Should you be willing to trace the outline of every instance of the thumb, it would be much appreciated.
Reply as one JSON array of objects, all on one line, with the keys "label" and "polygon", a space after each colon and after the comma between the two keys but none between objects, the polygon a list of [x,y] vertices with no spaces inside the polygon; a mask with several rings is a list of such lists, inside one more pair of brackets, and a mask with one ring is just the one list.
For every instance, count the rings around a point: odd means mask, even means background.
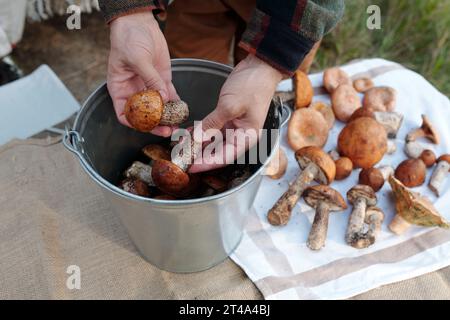
[{"label": "thumb", "polygon": [[135,65],[135,72],[140,76],[144,83],[147,89],[151,89],[159,91],[161,95],[164,102],[167,102],[169,96],[166,84],[162,79],[159,73],[150,63],[146,62],[140,62]]}]

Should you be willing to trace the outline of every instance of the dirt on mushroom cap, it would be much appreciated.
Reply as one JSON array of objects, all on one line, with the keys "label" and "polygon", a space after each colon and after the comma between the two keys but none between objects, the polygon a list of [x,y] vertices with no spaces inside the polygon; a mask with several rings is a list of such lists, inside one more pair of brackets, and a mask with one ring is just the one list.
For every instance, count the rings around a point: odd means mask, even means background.
[{"label": "dirt on mushroom cap", "polygon": [[317,111],[309,108],[297,109],[294,113],[293,113],[288,126],[288,142],[292,149],[295,151],[307,146],[314,146],[323,147],[327,141],[329,132],[327,123],[322,115]]}]

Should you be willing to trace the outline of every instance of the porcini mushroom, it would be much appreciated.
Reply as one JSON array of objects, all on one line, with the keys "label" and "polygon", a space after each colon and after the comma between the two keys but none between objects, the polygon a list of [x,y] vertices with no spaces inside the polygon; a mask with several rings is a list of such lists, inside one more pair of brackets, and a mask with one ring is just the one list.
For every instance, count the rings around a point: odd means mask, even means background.
[{"label": "porcini mushroom", "polygon": [[150,196],[150,192],[147,184],[144,182],[138,179],[134,178],[126,178],[120,183],[119,187],[125,191],[133,194],[145,197],[149,197]]},{"label": "porcini mushroom", "polygon": [[339,120],[343,122],[347,122],[355,111],[361,107],[361,100],[353,86],[344,84],[336,88],[331,95],[332,106],[335,117]]},{"label": "porcini mushroom", "polygon": [[436,226],[444,228],[450,228],[450,224],[442,217],[430,201],[426,198],[415,192],[409,190],[398,180],[394,176],[390,176],[389,180],[396,202],[396,214],[389,226],[389,229],[394,233],[398,235],[402,234],[409,228],[411,224],[427,227],[432,227]]},{"label": "porcini mushroom", "polygon": [[291,216],[292,210],[307,187],[313,180],[317,180],[320,184],[327,185],[331,183],[335,178],[336,170],[334,162],[331,157],[319,148],[318,147],[310,146],[298,150],[295,154],[297,160],[300,167],[303,171],[298,176],[290,185],[287,191],[283,194],[269,211],[268,214],[268,221],[273,225],[277,226],[287,224]]},{"label": "porcini mushroom", "polygon": [[284,151],[281,147],[279,147],[274,156],[267,167],[265,171],[265,174],[270,178],[276,180],[281,178],[285,173],[287,168],[288,162],[288,160]]},{"label": "porcini mushroom", "polygon": [[374,168],[374,167],[367,169],[361,169],[359,176],[359,184],[371,186],[370,187],[377,193],[383,186],[385,182],[389,177],[390,175],[394,174],[394,169],[390,166],[383,166],[379,168]]},{"label": "porcini mushroom", "polygon": [[329,218],[329,213],[332,212],[341,211],[347,209],[347,204],[338,191],[326,185],[318,185],[306,189],[303,196],[307,204],[316,210],[314,220],[308,237],[307,246],[313,250],[320,250],[325,244],[327,235]]},{"label": "porcini mushroom", "polygon": [[364,96],[363,103],[364,108],[370,108],[376,111],[380,111],[384,112],[386,111],[390,112],[394,111],[396,104],[396,96],[397,94],[395,89],[388,87],[373,87],[366,92]]},{"label": "porcini mushroom", "polygon": [[322,114],[315,110],[308,108],[304,108],[298,109],[292,114],[288,127],[288,142],[293,150],[297,150],[307,146],[312,146],[323,147],[327,141],[329,132],[328,125]]},{"label": "porcini mushroom", "polygon": [[354,167],[371,168],[383,158],[387,150],[387,135],[383,126],[374,119],[366,117],[362,117],[351,122],[346,125],[339,135],[338,140],[338,149],[341,155],[348,157],[353,162]]},{"label": "porcini mushroom", "polygon": [[360,235],[364,233],[364,227],[366,212],[367,207],[375,206],[377,202],[377,198],[375,193],[373,189],[369,186],[365,185],[356,185],[347,192],[347,197],[349,201],[353,206],[353,209],[350,215],[345,238],[347,243],[353,247],[357,247]]},{"label": "porcini mushroom", "polygon": [[314,91],[311,82],[308,77],[308,75],[298,69],[295,73],[293,80],[295,96],[295,109],[304,108],[309,106],[312,100],[314,95]]},{"label": "porcini mushroom", "polygon": [[335,121],[335,116],[333,111],[331,107],[327,104],[319,101],[320,102],[314,102],[310,105],[309,109],[310,108],[319,112],[320,112],[326,121],[328,125],[328,129],[331,130],[334,125]]},{"label": "porcini mushroom", "polygon": [[181,100],[164,103],[159,92],[155,90],[146,90],[132,95],[127,101],[125,107],[125,116],[132,127],[141,132],[149,132],[157,126],[160,125],[175,125],[180,124],[186,121],[189,115],[189,110],[187,104]]},{"label": "porcini mushroom", "polygon": [[352,82],[350,78],[345,71],[337,67],[333,67],[325,70],[323,76],[323,85],[330,95],[332,93],[341,85],[352,85]]},{"label": "porcini mushroom", "polygon": [[336,172],[335,180],[343,180],[350,176],[352,172],[353,168],[353,164],[351,160],[349,158],[345,157],[340,157],[339,159],[335,160]]},{"label": "porcini mushroom", "polygon": [[368,224],[368,230],[364,233],[360,233],[355,235],[355,239],[352,246],[358,249],[366,248],[374,244],[378,235],[381,230],[382,223],[384,219],[384,213],[380,208],[376,207],[369,207],[366,211],[365,219],[364,221],[367,226]]},{"label": "porcini mushroom", "polygon": [[374,87],[374,85],[373,81],[369,78],[360,78],[353,81],[353,85],[356,91],[362,93],[364,93],[373,87]]},{"label": "porcini mushroom", "polygon": [[425,182],[426,174],[426,167],[423,161],[419,159],[408,159],[399,164],[399,165],[395,171],[395,177],[399,180],[406,186],[411,188],[413,187],[417,187],[421,185]]},{"label": "porcini mushroom", "polygon": [[407,134],[406,138],[406,142],[409,142],[417,140],[419,138],[424,137],[428,139],[435,144],[439,144],[440,143],[440,139],[439,135],[437,131],[426,115],[422,115],[422,123],[421,127],[414,130]]},{"label": "porcini mushroom", "polygon": [[435,153],[431,150],[427,149],[423,151],[422,152],[419,157],[424,163],[427,168],[429,168],[433,166],[436,162],[437,161]]},{"label": "porcini mushroom", "polygon": [[437,166],[432,175],[429,184],[430,189],[435,193],[438,197],[441,196],[444,185],[444,183],[448,176],[450,171],[450,154],[446,154],[441,156],[440,156],[437,161]]},{"label": "porcini mushroom", "polygon": [[143,163],[139,161],[134,161],[130,167],[126,170],[124,174],[126,178],[132,179],[136,179],[140,180],[144,182],[149,186],[155,186],[155,184],[152,178],[152,167]]}]

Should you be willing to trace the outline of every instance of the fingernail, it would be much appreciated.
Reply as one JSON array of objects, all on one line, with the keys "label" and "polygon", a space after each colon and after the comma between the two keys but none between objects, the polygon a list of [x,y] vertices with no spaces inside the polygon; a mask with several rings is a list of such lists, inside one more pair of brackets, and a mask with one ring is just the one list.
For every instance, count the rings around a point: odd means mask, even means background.
[{"label": "fingernail", "polygon": [[164,102],[167,102],[168,100],[168,94],[165,90],[161,90],[159,91],[162,98]]}]

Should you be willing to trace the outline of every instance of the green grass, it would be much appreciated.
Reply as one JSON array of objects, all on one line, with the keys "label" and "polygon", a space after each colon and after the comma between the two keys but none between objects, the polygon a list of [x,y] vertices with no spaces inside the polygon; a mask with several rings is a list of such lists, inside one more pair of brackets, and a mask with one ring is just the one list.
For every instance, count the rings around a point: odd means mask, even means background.
[{"label": "green grass", "polygon": [[[450,0],[347,0],[345,17],[336,29],[330,34],[325,37],[312,70],[320,70],[330,66],[342,64],[353,59],[362,58],[379,57],[398,62],[421,74],[431,82],[443,93],[450,97]],[[369,30],[366,26],[367,17],[366,8],[372,4],[380,5],[382,16],[382,30]]]}]

